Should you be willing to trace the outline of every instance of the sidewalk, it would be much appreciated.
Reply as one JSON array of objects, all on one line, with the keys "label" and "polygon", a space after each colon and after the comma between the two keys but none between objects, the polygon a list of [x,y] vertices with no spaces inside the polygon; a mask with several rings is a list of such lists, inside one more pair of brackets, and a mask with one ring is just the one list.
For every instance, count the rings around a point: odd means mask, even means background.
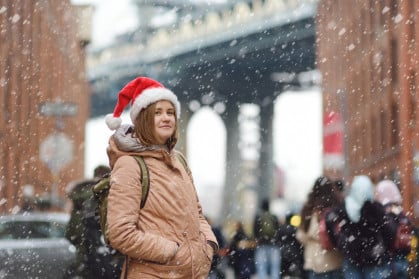
[{"label": "sidewalk", "polygon": [[[231,268],[227,268],[225,271],[226,273],[226,279],[234,279],[234,274],[232,269]],[[302,279],[298,277],[284,276],[280,278],[283,279]],[[255,275],[250,278],[252,279],[258,279],[257,275]]]},{"label": "sidewalk", "polygon": [[[234,273],[232,269],[231,268],[227,268],[226,273],[226,279],[234,279]],[[257,279],[257,276],[255,275],[250,279]]]}]

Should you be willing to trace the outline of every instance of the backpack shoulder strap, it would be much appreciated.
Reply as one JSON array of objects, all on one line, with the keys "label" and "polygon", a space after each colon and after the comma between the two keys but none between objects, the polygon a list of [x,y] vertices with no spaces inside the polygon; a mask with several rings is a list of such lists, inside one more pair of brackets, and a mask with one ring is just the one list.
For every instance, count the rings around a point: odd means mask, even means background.
[{"label": "backpack shoulder strap", "polygon": [[141,176],[142,192],[142,196],[141,201],[140,208],[143,208],[147,199],[148,196],[150,183],[149,174],[148,168],[142,156],[134,156],[140,167],[141,171]]},{"label": "backpack shoulder strap", "polygon": [[[144,159],[142,156],[132,156],[135,158],[139,165],[141,170],[141,174],[142,194],[140,208],[143,208],[146,202],[148,196],[150,184],[149,171]],[[175,152],[176,156],[180,162],[181,162],[188,174],[189,175],[191,175],[191,172],[186,160],[182,154],[178,152]]]},{"label": "backpack shoulder strap", "polygon": [[180,152],[175,152],[176,156],[178,159],[182,164],[186,171],[187,171],[188,175],[191,175],[191,171],[185,158]]}]

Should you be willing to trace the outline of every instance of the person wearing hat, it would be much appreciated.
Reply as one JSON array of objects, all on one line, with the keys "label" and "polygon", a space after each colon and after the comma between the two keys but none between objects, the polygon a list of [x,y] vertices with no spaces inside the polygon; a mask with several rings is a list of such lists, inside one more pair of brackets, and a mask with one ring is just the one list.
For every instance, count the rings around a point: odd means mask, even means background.
[{"label": "person wearing hat", "polygon": [[[106,116],[106,125],[116,132],[110,137],[107,151],[111,169],[111,186],[108,198],[107,220],[108,224],[108,235],[111,246],[127,256],[124,265],[121,278],[207,278],[213,256],[218,251],[218,244],[210,226],[204,216],[190,172],[180,161],[178,155],[182,156],[174,148],[178,139],[178,121],[180,114],[180,104],[175,94],[155,80],[145,77],[138,77],[126,85],[118,94],[118,100],[113,113]],[[143,157],[148,168],[150,183],[148,195],[144,207],[140,208],[141,198],[141,170],[133,155],[139,155]],[[130,115],[133,125],[121,124],[120,117],[127,104],[131,104]]]},{"label": "person wearing hat", "polygon": [[378,201],[384,206],[386,213],[397,225],[397,233],[391,249],[392,257],[392,266],[393,278],[400,279],[408,278],[408,270],[409,266],[407,258],[408,255],[411,251],[411,242],[414,230],[414,226],[405,213],[402,207],[402,197],[398,187],[392,180],[384,179],[377,184],[375,193],[377,201]]},{"label": "person wearing hat", "polygon": [[385,215],[384,207],[378,202],[374,200],[374,187],[372,182],[368,176],[364,175],[360,175],[354,177],[347,196],[344,199],[343,203],[326,216],[326,225],[332,242],[335,246],[343,255],[343,268],[344,278],[362,278],[366,279],[373,278],[391,278],[390,254],[389,250],[396,232],[396,224]]},{"label": "person wearing hat", "polygon": [[339,204],[339,199],[338,190],[330,179],[325,176],[320,176],[315,180],[312,188],[308,195],[301,211],[301,224],[298,228],[296,234],[296,239],[304,246],[304,268],[308,274],[308,278],[313,279],[338,279],[342,278],[342,254],[335,249],[326,249],[321,245],[320,236],[320,218]]}]

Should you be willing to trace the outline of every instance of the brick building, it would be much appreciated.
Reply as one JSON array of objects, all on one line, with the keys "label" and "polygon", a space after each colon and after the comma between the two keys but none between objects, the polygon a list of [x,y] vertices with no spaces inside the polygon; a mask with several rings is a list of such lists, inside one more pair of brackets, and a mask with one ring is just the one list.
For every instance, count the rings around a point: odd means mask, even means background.
[{"label": "brick building", "polygon": [[[419,213],[419,190],[418,163],[419,147],[418,78],[419,28],[415,25],[419,20],[419,2],[403,0],[321,0],[318,8],[317,29],[318,66],[322,74],[323,103],[325,120],[324,133],[330,144],[338,145],[341,139],[342,148],[335,148],[337,157],[343,160],[344,164],[337,164],[325,155],[325,173],[334,177],[343,177],[349,181],[355,174],[367,174],[376,182],[384,178],[388,178],[398,182],[401,188],[404,200],[404,207],[418,217]],[[330,131],[337,132],[334,138],[330,138]],[[335,123],[330,123],[330,119],[334,119]]]},{"label": "brick building", "polygon": [[88,42],[88,38],[82,37],[79,28],[81,21],[79,7],[72,6],[69,0],[60,1],[50,0],[13,0],[0,0],[0,161],[0,213],[17,212],[24,203],[23,196],[40,200],[52,200],[55,209],[62,209],[65,200],[64,189],[70,181],[84,178],[84,145],[85,125],[89,112],[89,92],[85,74],[85,46]]}]

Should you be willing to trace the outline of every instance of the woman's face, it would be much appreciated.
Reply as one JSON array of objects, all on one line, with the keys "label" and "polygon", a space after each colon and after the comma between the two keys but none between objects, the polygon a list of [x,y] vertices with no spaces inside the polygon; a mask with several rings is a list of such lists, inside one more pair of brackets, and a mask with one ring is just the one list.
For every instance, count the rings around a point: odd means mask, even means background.
[{"label": "woman's face", "polygon": [[171,102],[164,100],[156,102],[154,118],[155,133],[158,144],[165,144],[167,141],[173,134],[175,130],[175,124],[176,120],[175,111],[174,107]]}]

